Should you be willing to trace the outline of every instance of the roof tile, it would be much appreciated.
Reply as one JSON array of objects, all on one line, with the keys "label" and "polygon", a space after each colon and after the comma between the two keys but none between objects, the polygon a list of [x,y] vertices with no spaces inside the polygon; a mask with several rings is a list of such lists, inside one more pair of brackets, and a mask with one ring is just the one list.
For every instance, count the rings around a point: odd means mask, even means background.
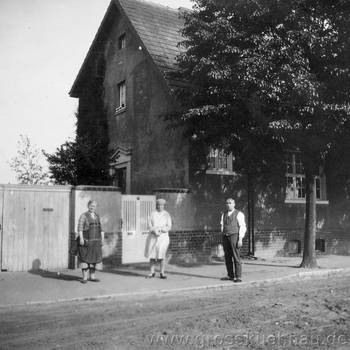
[{"label": "roof tile", "polygon": [[175,9],[154,3],[141,0],[118,0],[125,12],[144,44],[149,53],[158,67],[164,72],[174,67],[176,60],[176,56],[182,51],[177,44],[183,40],[180,32],[184,25],[184,20],[180,16],[179,11]]}]

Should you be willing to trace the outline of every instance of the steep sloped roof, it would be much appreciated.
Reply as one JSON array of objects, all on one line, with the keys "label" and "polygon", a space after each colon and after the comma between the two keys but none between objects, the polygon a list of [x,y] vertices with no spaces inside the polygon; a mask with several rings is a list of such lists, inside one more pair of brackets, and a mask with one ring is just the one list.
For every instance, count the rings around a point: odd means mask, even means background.
[{"label": "steep sloped roof", "polygon": [[137,35],[140,39],[146,51],[149,55],[160,72],[166,80],[169,86],[173,83],[167,79],[167,73],[176,68],[176,57],[181,51],[177,44],[183,40],[181,34],[181,30],[184,25],[184,20],[180,15],[180,11],[166,6],[147,1],[139,0],[112,0],[110,5],[93,42],[77,77],[70,92],[71,96],[78,97],[78,93],[79,87],[84,79],[84,72],[93,56],[96,46],[103,34],[106,22],[110,22],[113,16],[113,4],[117,7],[122,14],[124,14]]},{"label": "steep sloped roof", "polygon": [[181,31],[184,25],[184,22],[180,15],[179,11],[165,6],[141,0],[114,0],[120,3],[126,14],[139,36],[157,66],[163,71],[173,69],[176,62],[176,56],[181,52],[177,44],[184,39],[181,35]]}]

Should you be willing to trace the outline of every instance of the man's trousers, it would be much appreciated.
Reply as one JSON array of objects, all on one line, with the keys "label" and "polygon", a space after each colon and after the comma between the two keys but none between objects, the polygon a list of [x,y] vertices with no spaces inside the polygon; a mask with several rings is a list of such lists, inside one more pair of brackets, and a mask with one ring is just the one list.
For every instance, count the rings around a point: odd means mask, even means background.
[{"label": "man's trousers", "polygon": [[237,234],[233,234],[228,236],[224,234],[223,237],[223,246],[225,258],[227,273],[228,277],[232,278],[236,278],[240,279],[242,274],[242,267],[240,255],[240,250],[237,245],[239,236],[237,232]]}]

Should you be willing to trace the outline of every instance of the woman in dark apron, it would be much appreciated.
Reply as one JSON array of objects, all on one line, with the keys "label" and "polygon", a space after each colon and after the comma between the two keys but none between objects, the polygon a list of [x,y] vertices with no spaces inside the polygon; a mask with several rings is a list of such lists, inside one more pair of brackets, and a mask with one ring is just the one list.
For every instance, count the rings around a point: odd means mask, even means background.
[{"label": "woman in dark apron", "polygon": [[95,276],[96,264],[102,262],[102,241],[104,233],[101,228],[100,218],[95,212],[97,205],[96,201],[90,200],[88,203],[88,211],[82,214],[79,219],[78,226],[79,241],[78,252],[79,263],[82,270],[83,279],[82,283],[87,283],[87,281],[100,282]]}]

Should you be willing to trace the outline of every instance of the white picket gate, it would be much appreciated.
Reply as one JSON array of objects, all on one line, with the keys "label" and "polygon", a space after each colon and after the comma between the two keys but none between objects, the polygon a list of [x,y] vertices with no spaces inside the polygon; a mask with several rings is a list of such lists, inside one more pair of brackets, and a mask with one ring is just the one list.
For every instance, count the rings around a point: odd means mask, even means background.
[{"label": "white picket gate", "polygon": [[122,264],[146,262],[147,260],[144,255],[145,246],[148,233],[148,221],[150,214],[155,208],[156,197],[152,195],[123,195],[122,200]]}]

